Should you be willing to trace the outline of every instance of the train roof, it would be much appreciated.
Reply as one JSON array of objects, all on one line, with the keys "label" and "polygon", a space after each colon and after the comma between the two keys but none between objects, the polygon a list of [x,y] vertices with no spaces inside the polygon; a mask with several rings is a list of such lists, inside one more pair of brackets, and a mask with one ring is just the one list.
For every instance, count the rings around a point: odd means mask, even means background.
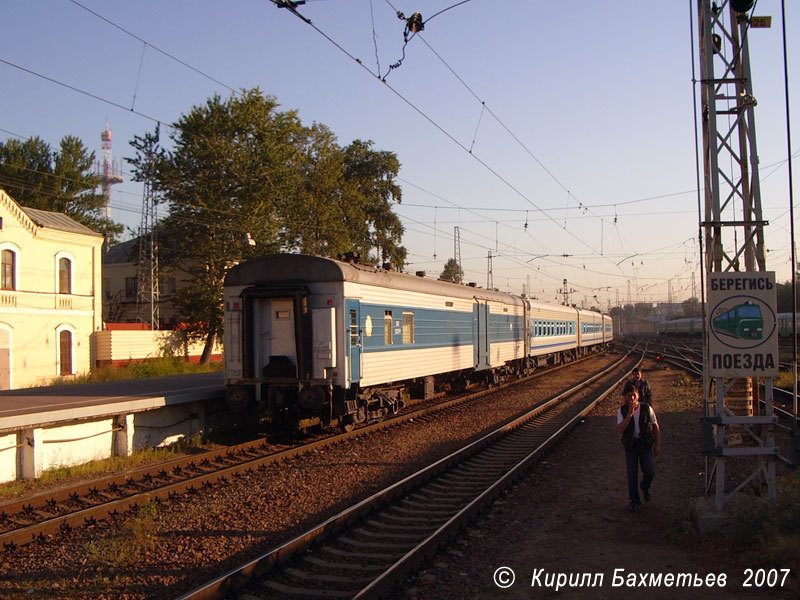
[{"label": "train roof", "polygon": [[278,283],[286,285],[326,282],[352,282],[383,287],[393,289],[417,291],[425,293],[462,298],[478,298],[492,300],[503,303],[518,305],[523,303],[523,298],[510,294],[403,273],[357,263],[344,262],[328,258],[298,254],[272,254],[254,258],[233,267],[229,270],[225,278],[224,286],[260,286],[270,283]]}]

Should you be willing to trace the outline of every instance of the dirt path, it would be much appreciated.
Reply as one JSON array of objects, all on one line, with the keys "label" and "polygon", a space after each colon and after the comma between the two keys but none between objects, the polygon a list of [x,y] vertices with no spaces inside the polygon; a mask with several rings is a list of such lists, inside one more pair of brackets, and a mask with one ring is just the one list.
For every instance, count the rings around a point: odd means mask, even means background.
[{"label": "dirt path", "polygon": [[[625,598],[654,600],[680,598],[711,600],[735,598],[793,598],[794,579],[782,589],[743,588],[746,564],[739,563],[731,550],[716,546],[712,541],[675,535],[694,499],[703,494],[705,462],[700,452],[701,388],[688,384],[674,370],[647,365],[645,375],[653,391],[654,402],[663,433],[661,458],[657,459],[657,475],[652,488],[653,499],[637,513],[628,513],[624,452],[614,427],[619,397],[605,399],[570,438],[560,443],[535,470],[474,524],[471,529],[436,556],[428,569],[412,579],[396,597],[421,599],[466,598],[520,599],[525,598]],[[627,578],[631,573],[678,576],[683,573],[725,575],[727,586],[642,587],[637,574],[635,586],[612,586],[616,568]],[[554,579],[560,572],[577,580],[583,574],[603,573],[602,586],[564,586],[556,593]],[[493,574],[501,565],[513,569],[516,583],[502,590],[493,581]],[[798,565],[785,565],[797,577]]]}]

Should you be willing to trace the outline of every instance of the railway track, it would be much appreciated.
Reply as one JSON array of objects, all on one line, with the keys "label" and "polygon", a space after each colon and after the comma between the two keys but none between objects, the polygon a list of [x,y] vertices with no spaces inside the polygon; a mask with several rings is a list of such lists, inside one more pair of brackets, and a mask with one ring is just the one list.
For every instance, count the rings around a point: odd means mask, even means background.
[{"label": "railway track", "polygon": [[539,372],[522,379],[458,397],[410,409],[392,418],[359,428],[351,432],[328,436],[309,443],[283,448],[265,439],[258,440],[219,450],[172,460],[168,462],[18,499],[0,504],[0,542],[3,548],[12,550],[17,546],[35,541],[45,541],[62,532],[74,528],[93,524],[108,517],[130,512],[135,514],[141,504],[154,500],[161,501],[185,493],[200,493],[204,488],[224,482],[241,474],[265,468],[269,465],[382,429],[399,425],[417,419],[425,419],[438,412],[450,410],[459,405],[477,401],[487,394],[534,379],[581,362],[577,361]]},{"label": "railway track", "polygon": [[606,370],[565,392],[538,404],[532,410],[432,464],[360,502],[269,552],[182,596],[179,600],[206,600],[230,597],[252,600],[271,598],[373,598],[386,593],[399,581],[434,552],[541,457],[544,452],[621,383],[641,360],[626,355]]}]

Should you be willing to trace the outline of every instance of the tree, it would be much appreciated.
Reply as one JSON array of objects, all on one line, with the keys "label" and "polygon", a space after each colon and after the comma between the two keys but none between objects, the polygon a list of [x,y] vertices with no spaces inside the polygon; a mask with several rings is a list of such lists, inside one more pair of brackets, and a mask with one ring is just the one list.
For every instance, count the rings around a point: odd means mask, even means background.
[{"label": "tree", "polygon": [[253,89],[225,100],[216,95],[180,118],[169,136],[173,149],[162,148],[155,133],[133,139],[138,156],[131,161],[136,179],[147,182],[168,206],[168,215],[159,226],[160,263],[173,270],[181,282],[171,299],[185,321],[184,326],[190,337],[206,341],[202,361],[209,360],[213,345],[223,328],[222,286],[228,267],[254,256],[284,250],[331,256],[356,249],[366,258],[374,247],[378,257],[404,261],[406,251],[399,244],[403,226],[391,210],[391,203],[400,199],[400,190],[394,181],[400,166],[394,154],[372,150],[370,142],[355,142],[343,150],[330,130],[322,124],[304,128],[295,111],[279,111],[276,99]]},{"label": "tree", "polygon": [[355,140],[344,149],[344,171],[347,214],[346,223],[356,234],[356,248],[366,257],[374,247],[377,253],[372,262],[389,262],[401,266],[405,264],[406,249],[400,244],[404,230],[399,218],[392,210],[392,203],[401,203],[402,191],[395,181],[399,172],[400,164],[395,154],[387,151],[377,151],[372,149],[373,141]]},{"label": "tree", "polygon": [[63,213],[112,240],[122,232],[122,226],[104,217],[105,197],[96,191],[101,181],[92,171],[96,156],[86,148],[80,139],[69,135],[62,138],[58,151],[53,151],[49,145],[37,137],[23,141],[9,140],[0,144],[0,184],[21,206]]},{"label": "tree", "polygon": [[[776,291],[777,293],[777,308],[778,312],[784,312],[789,313],[794,312],[793,307],[793,300],[791,279],[783,283],[778,283]],[[799,283],[797,287],[800,287]]]},{"label": "tree", "polygon": [[446,263],[438,279],[445,281],[451,281],[457,283],[463,283],[463,270],[454,258],[450,258]]},{"label": "tree", "polygon": [[651,303],[643,302],[636,302],[634,309],[634,314],[636,319],[642,320],[652,315],[653,307]]},{"label": "tree", "polygon": [[[260,253],[278,251],[279,208],[291,189],[299,153],[295,139],[304,135],[303,129],[294,111],[280,112],[274,99],[252,90],[224,101],[217,95],[180,118],[169,135],[175,148],[165,151],[151,136],[136,138],[133,144],[140,153],[131,161],[136,177],[146,181],[168,204],[168,217],[159,225],[160,261],[183,281],[172,297],[173,303],[185,320],[185,328],[191,338],[205,340],[202,362],[209,361],[214,343],[223,330],[222,288],[225,274],[231,265]],[[255,247],[243,241],[248,236],[257,243]]]},{"label": "tree", "polygon": [[682,302],[682,306],[683,312],[684,317],[698,317],[702,315],[702,309],[700,301],[696,297],[692,297]]}]

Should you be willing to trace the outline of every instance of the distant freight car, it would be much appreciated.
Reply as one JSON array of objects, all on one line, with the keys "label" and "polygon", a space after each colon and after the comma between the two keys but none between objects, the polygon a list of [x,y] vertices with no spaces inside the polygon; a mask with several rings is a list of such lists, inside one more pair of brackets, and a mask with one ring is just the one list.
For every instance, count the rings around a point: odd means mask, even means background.
[{"label": "distant freight car", "polygon": [[411,392],[427,397],[439,390],[461,388],[474,381],[499,382],[530,373],[537,365],[570,360],[613,340],[612,318],[599,313],[562,306],[532,302],[524,297],[354,263],[306,255],[276,254],[256,258],[231,268],[225,280],[225,375],[228,403],[240,411],[259,406],[269,409],[274,416],[290,424],[317,421],[326,424],[336,420],[344,429],[397,411]]}]

